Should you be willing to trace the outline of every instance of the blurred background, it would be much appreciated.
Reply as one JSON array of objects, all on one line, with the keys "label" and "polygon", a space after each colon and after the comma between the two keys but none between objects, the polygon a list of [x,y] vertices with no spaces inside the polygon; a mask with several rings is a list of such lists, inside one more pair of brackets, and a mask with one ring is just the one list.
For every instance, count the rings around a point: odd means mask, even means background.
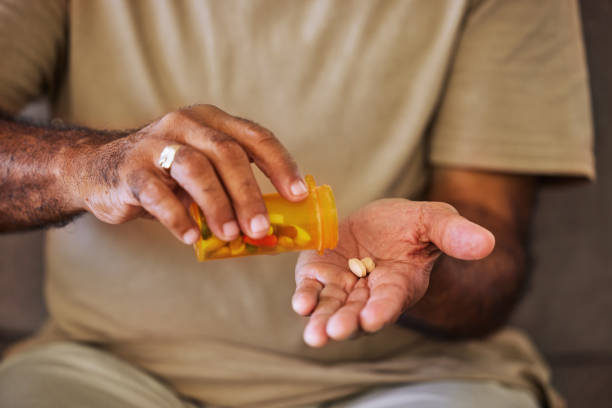
[{"label": "blurred background", "polygon": [[[609,407],[612,400],[612,249],[609,239],[612,235],[612,52],[612,0],[581,0],[583,25],[590,75],[595,127],[598,178],[596,183],[545,184],[540,191],[531,235],[531,248],[534,265],[529,290],[514,316],[513,323],[527,331],[545,355],[553,370],[553,382],[568,401],[570,407]],[[46,317],[42,292],[44,235],[41,231],[0,236],[0,351],[10,343],[27,335],[40,326]],[[44,103],[40,102],[29,107],[24,114],[42,118],[47,114]]]}]

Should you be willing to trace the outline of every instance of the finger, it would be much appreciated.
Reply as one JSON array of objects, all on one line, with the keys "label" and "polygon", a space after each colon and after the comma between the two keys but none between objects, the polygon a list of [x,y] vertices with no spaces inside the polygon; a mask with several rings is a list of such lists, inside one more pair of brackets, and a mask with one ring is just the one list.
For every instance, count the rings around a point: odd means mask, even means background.
[{"label": "finger", "polygon": [[344,303],[347,296],[347,292],[337,285],[326,285],[321,291],[319,297],[319,302],[311,316],[307,325],[304,331],[304,341],[309,345],[313,347],[321,347],[327,343],[328,339],[326,328],[328,320]]},{"label": "finger", "polygon": [[324,286],[334,284],[340,286],[348,293],[355,284],[358,278],[346,268],[347,259],[334,251],[326,252],[324,259],[314,251],[302,251],[297,261],[295,270],[296,284],[305,279],[312,279],[321,282]]},{"label": "finger", "polygon": [[145,210],[153,216],[179,239],[187,244],[193,244],[200,237],[200,232],[195,223],[188,214],[186,209],[168,186],[152,172],[146,171],[142,171],[133,174],[128,178],[128,182],[135,198]]},{"label": "finger", "polygon": [[186,192],[183,188],[179,186],[179,188],[173,189],[174,193],[185,208],[189,209],[191,203],[195,201],[194,200],[190,194]]},{"label": "finger", "polygon": [[240,230],[235,218],[231,203],[209,160],[203,154],[188,146],[183,146],[176,152],[174,161],[170,169],[170,175],[193,199],[203,211],[207,224],[214,235],[227,241],[231,241],[239,236]]},{"label": "finger", "polygon": [[427,288],[426,277],[416,271],[408,264],[403,263],[401,267],[390,268],[386,266],[377,266],[367,279],[370,293],[367,303],[361,311],[359,317],[361,326],[365,331],[372,332],[380,330],[384,326],[393,323],[397,320],[403,311],[417,299],[422,297]]},{"label": "finger", "polygon": [[319,294],[323,286],[318,280],[306,278],[297,283],[296,289],[292,298],[292,306],[295,312],[301,315],[305,316],[310,314],[316,305],[318,300]]},{"label": "finger", "polygon": [[213,129],[208,129],[206,137],[202,141],[202,150],[212,162],[227,191],[230,196],[238,219],[243,231],[253,238],[261,238],[267,234],[270,226],[267,210],[246,153],[243,148],[230,137]]},{"label": "finger", "polygon": [[360,279],[349,294],[345,304],[332,315],[327,323],[326,330],[328,336],[333,339],[338,340],[344,340],[359,330],[360,325],[359,320],[360,313],[366,304],[369,295],[369,291],[365,279]]},{"label": "finger", "polygon": [[453,257],[464,260],[473,260],[482,259],[492,252],[495,244],[495,238],[491,232],[459,215],[453,207],[446,203],[422,202],[420,209],[423,235],[422,240],[432,242],[445,253]]},{"label": "finger", "polygon": [[212,105],[204,105],[201,110],[206,124],[234,138],[243,146],[255,163],[271,181],[282,196],[290,201],[299,201],[307,196],[307,189],[294,160],[287,150],[271,131],[251,121],[233,116]]},{"label": "finger", "polygon": [[201,152],[210,160],[220,178],[225,189],[229,195],[241,230],[253,238],[263,238],[267,233],[270,226],[266,208],[246,153],[242,147],[229,136],[209,127],[202,126],[194,120],[184,122],[181,126],[182,131],[181,135],[182,140]]}]

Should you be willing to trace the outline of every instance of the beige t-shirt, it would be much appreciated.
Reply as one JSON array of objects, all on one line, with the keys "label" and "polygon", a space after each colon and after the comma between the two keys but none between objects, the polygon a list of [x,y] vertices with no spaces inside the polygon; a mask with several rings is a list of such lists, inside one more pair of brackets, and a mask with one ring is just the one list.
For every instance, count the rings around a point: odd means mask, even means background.
[{"label": "beige t-shirt", "polygon": [[[334,188],[341,217],[371,200],[387,196],[416,197],[427,181],[427,163],[535,174],[593,176],[592,136],[586,72],[576,3],[571,0],[520,0],[277,1],[265,0],[173,1],[71,0],[68,6],[60,1],[25,2],[6,0],[0,3],[0,106],[15,112],[32,98],[46,91],[52,95],[54,117],[97,128],[133,128],[189,103],[212,103],[231,113],[252,119],[273,130],[306,172]],[[58,337],[94,342],[162,378],[182,393],[209,403],[227,406],[287,407],[347,395],[376,385],[442,379],[492,380],[530,389],[555,406],[562,404],[548,385],[548,371],[524,335],[509,328],[485,341],[449,343],[436,342],[410,330],[392,326],[372,335],[311,350],[301,340],[305,321],[290,309],[296,254],[197,263],[191,249],[179,243],[157,223],[143,220],[112,227],[86,215],[65,228],[48,232],[46,296],[51,314],[50,330]]]}]

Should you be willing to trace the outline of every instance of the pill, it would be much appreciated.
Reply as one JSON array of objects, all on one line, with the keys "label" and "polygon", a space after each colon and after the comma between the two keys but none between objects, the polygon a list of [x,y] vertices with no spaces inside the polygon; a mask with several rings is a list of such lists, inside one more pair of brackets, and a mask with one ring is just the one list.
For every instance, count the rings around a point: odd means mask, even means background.
[{"label": "pill", "polygon": [[294,239],[295,244],[299,246],[304,246],[308,244],[311,240],[311,238],[308,232],[302,228],[296,225],[292,227],[294,227],[296,231],[296,235]]},{"label": "pill", "polygon": [[352,258],[348,260],[348,264],[349,268],[356,276],[361,278],[366,276],[367,272],[366,266],[360,260],[356,258]]},{"label": "pill", "polygon": [[293,239],[297,238],[297,230],[294,226],[288,225],[279,225],[277,228],[278,235],[282,235],[287,236]]},{"label": "pill", "polygon": [[293,248],[294,244],[293,240],[289,237],[285,236],[280,236],[278,239],[278,244],[283,247],[289,249]]},{"label": "pill", "polygon": [[246,247],[241,237],[238,238],[230,242],[229,247],[231,254],[235,256],[243,254],[246,250]]},{"label": "pill", "polygon": [[361,259],[362,264],[363,263],[366,268],[368,274],[372,272],[374,270],[375,266],[375,264],[372,258],[368,257],[364,257],[366,258]]},{"label": "pill", "polygon": [[230,250],[227,246],[223,246],[218,249],[210,254],[210,257],[213,258],[222,257],[226,257],[230,255]]},{"label": "pill", "polygon": [[214,236],[212,236],[209,238],[204,240],[200,240],[195,244],[199,245],[202,251],[207,254],[213,252],[222,247],[226,245],[226,242],[223,241]]},{"label": "pill", "polygon": [[269,214],[269,220],[271,224],[283,224],[284,222],[284,217],[282,214],[270,213]]}]

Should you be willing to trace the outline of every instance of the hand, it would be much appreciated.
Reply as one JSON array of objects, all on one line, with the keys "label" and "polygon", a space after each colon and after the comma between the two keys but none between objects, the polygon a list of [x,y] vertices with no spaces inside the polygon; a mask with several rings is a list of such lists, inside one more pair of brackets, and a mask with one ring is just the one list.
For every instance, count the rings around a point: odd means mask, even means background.
[{"label": "hand", "polygon": [[[189,202],[194,201],[200,206],[213,233],[225,241],[235,239],[241,230],[253,238],[260,238],[267,233],[269,226],[267,211],[250,165],[250,159],[268,176],[281,195],[290,201],[299,201],[307,195],[306,187],[291,156],[271,132],[250,121],[232,116],[211,105],[197,105],[167,114],[159,120],[133,133],[97,147],[82,148],[75,159],[84,170],[73,175],[74,195],[78,204],[104,222],[121,223],[142,215],[149,214],[157,219],[179,239],[188,244],[195,242],[200,234],[198,228],[187,212]],[[181,144],[169,172],[159,167],[158,160],[163,149],[170,144]]]},{"label": "hand", "polygon": [[[396,321],[404,311],[419,301],[427,291],[430,275],[435,259],[443,252],[453,257],[465,260],[476,260],[486,257],[493,249],[496,240],[490,232],[460,216],[453,207],[445,203],[427,202],[417,202],[401,199],[384,199],[372,203],[355,212],[339,225],[339,247],[320,256],[314,251],[303,252],[299,257],[296,268],[296,289],[292,301],[293,308],[299,315],[311,315],[304,332],[304,341],[312,347],[320,347],[326,344],[329,338],[343,340],[355,334],[361,329],[367,332],[374,332]],[[363,258],[368,256],[374,259],[376,267],[366,278],[357,278],[348,268],[348,258]]]}]

